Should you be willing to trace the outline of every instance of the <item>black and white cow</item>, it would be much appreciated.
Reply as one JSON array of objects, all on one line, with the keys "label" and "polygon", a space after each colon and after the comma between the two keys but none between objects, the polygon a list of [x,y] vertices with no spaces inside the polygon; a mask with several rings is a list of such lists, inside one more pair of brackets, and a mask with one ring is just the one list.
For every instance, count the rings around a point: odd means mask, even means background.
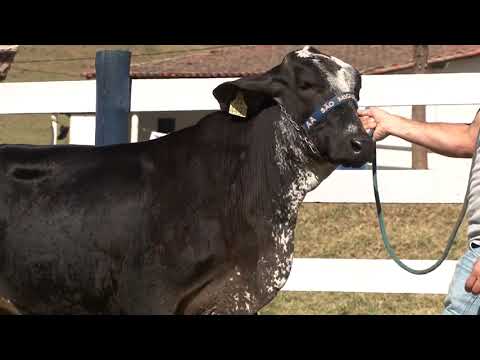
[{"label": "black and white cow", "polygon": [[201,119],[198,124],[159,139],[145,142],[101,147],[4,145],[0,147],[0,295],[4,309],[33,314],[253,314],[270,302],[286,282],[291,268],[294,249],[294,232],[299,206],[307,193],[315,188],[340,164],[355,166],[368,162],[373,154],[373,144],[357,118],[356,105],[361,85],[360,75],[352,66],[309,47],[286,55],[282,63],[264,74],[221,84],[213,92],[222,109]]}]

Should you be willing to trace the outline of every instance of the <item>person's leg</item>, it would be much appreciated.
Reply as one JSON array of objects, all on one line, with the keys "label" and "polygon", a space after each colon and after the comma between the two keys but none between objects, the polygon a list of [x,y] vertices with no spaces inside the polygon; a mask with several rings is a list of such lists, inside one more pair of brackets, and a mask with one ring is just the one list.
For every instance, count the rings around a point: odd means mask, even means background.
[{"label": "person's leg", "polygon": [[480,315],[480,295],[474,295],[465,291],[465,283],[473,268],[474,263],[480,258],[480,248],[476,247],[474,243],[470,243],[469,249],[459,260],[452,280],[450,285],[448,294],[445,300],[444,305],[443,315]]}]

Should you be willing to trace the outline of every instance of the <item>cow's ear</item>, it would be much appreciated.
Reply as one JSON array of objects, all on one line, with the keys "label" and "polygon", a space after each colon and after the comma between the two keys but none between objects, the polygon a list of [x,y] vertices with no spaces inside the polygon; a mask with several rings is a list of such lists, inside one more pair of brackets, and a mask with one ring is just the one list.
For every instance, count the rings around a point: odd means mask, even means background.
[{"label": "cow's ear", "polygon": [[213,94],[219,103],[221,111],[225,111],[239,116],[248,117],[254,116],[264,109],[275,104],[275,95],[278,85],[273,79],[271,71],[261,75],[246,77],[230,82],[225,82],[214,89]]}]

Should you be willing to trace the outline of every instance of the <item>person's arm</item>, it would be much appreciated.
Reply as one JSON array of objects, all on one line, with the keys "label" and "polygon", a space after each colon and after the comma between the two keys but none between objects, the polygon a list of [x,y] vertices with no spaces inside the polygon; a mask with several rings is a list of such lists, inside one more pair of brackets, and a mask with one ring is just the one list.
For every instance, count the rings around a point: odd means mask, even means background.
[{"label": "person's arm", "polygon": [[432,151],[446,156],[467,158],[472,156],[475,148],[477,135],[480,127],[480,112],[477,113],[474,120],[470,125],[464,124],[438,123],[429,123],[416,121],[388,113],[378,108],[370,108],[365,110],[359,110],[359,116],[365,128],[368,129],[375,128],[374,139],[377,141],[381,140],[389,135],[393,135],[401,138],[407,141],[423,146]]}]

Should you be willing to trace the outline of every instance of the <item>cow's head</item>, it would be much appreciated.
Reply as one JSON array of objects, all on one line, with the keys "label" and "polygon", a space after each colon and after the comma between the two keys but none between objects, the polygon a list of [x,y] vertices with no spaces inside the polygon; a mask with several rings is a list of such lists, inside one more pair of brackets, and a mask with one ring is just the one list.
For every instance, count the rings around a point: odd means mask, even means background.
[{"label": "cow's head", "polygon": [[[334,57],[323,54],[314,48],[307,46],[301,50],[290,53],[286,56],[281,64],[262,75],[247,77],[231,82],[223,83],[214,90],[214,95],[219,102],[222,110],[227,110],[240,93],[247,109],[246,117],[252,117],[264,109],[278,103],[283,106],[306,137],[314,146],[317,154],[333,164],[341,164],[349,166],[361,166],[373,157],[373,143],[361,124],[357,114],[357,103],[361,86],[361,77],[359,72],[350,65]],[[322,109],[327,111],[323,114]]]}]

